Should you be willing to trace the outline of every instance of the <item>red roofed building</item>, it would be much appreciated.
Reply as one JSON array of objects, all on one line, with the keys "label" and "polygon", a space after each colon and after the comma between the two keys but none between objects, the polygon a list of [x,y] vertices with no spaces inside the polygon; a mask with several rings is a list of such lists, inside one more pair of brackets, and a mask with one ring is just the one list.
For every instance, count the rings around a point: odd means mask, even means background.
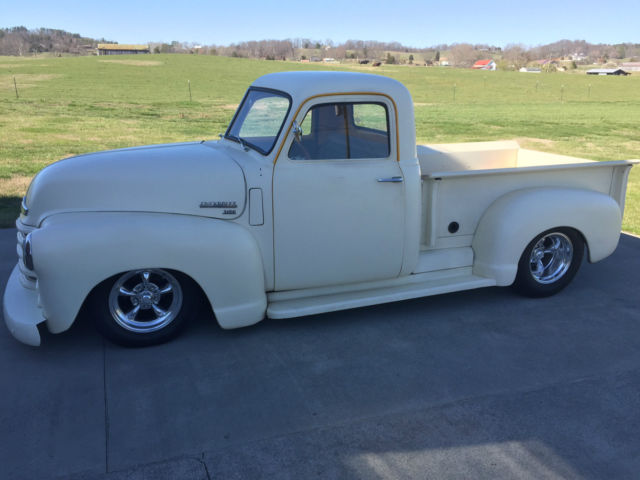
[{"label": "red roofed building", "polygon": [[484,60],[478,60],[472,67],[473,69],[490,70],[496,70],[496,63],[491,59],[488,59]]}]

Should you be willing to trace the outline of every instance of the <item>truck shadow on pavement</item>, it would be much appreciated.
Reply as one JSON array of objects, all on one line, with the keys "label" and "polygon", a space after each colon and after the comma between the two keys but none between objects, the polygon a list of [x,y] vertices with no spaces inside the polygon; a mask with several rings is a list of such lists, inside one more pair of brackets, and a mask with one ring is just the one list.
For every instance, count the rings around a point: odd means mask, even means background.
[{"label": "truck shadow on pavement", "polygon": [[[496,287],[289,320],[269,320],[245,329],[224,331],[204,315],[173,343],[141,349],[126,349],[104,342],[89,322],[79,322],[63,335],[43,335],[43,346],[35,349],[18,344],[5,330],[0,336],[2,371],[4,385],[19,385],[0,399],[3,429],[0,462],[17,476],[100,475],[105,472],[145,471],[145,465],[166,462],[166,472],[185,459],[196,459],[212,478],[395,478],[632,477],[640,468],[638,428],[640,421],[640,314],[637,285],[640,278],[640,239],[624,234],[616,254],[601,263],[583,266],[571,286],[548,299],[528,299]],[[52,452],[32,459],[34,450]]]},{"label": "truck shadow on pavement", "polygon": [[14,227],[16,219],[20,214],[21,198],[16,196],[4,196],[0,195],[0,228]]}]

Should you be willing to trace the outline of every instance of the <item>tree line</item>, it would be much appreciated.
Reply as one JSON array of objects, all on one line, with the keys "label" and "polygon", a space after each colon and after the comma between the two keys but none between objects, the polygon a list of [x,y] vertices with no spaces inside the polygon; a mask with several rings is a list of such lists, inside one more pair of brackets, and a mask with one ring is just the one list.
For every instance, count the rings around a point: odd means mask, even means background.
[{"label": "tree line", "polygon": [[[640,44],[629,43],[613,44],[592,44],[583,40],[562,40],[541,46],[529,47],[519,44],[510,44],[503,48],[491,45],[461,43],[436,45],[425,48],[410,47],[397,42],[388,42],[353,40],[337,43],[330,39],[320,40],[305,38],[296,38],[283,40],[271,39],[240,42],[227,45],[201,45],[191,42],[174,41],[170,43],[149,42],[151,53],[180,53],[205,54],[273,60],[319,60],[330,58],[340,61],[378,61],[388,63],[412,63],[419,58],[425,63],[433,63],[446,60],[451,66],[468,67],[480,59],[494,58],[503,68],[519,68],[533,61],[542,59],[569,58],[579,63],[606,62],[617,59],[629,59],[640,62]],[[30,30],[24,27],[0,28],[0,55],[14,55],[21,56],[47,52],[58,54],[89,55],[94,54],[98,43],[118,43],[84,37],[79,34],[48,28]]]},{"label": "tree line", "polygon": [[385,63],[411,63],[419,56],[423,62],[439,62],[444,54],[449,65],[461,67],[468,67],[478,60],[492,58],[505,68],[520,68],[535,60],[563,58],[575,59],[577,63],[605,63],[610,60],[625,59],[640,61],[640,44],[627,43],[617,44],[592,44],[583,40],[563,40],[541,46],[529,47],[519,44],[511,44],[501,47],[485,44],[470,44],[466,43],[442,44],[424,48],[409,47],[397,42],[386,42],[355,40],[348,40],[342,43],[335,43],[330,40],[323,40],[299,39],[247,41],[228,45],[200,45],[175,41],[170,44],[151,44],[154,53],[194,53],[274,60],[320,60],[324,58],[331,58],[338,61],[361,60],[378,60]]},{"label": "tree line", "polygon": [[104,39],[98,40],[81,36],[80,34],[70,33],[63,30],[47,28],[34,29],[30,30],[23,26],[19,26],[8,28],[0,28],[0,55],[23,56],[46,52],[50,52],[56,54],[66,54],[85,55],[93,53],[98,43],[107,43]]}]

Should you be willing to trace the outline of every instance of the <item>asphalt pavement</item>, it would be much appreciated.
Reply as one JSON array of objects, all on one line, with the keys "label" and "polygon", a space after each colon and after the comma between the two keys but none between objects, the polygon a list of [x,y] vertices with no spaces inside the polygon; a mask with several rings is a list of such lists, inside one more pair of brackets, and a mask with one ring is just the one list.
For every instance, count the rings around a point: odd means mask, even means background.
[{"label": "asphalt pavement", "polygon": [[[558,295],[545,299],[524,299],[507,289],[491,288],[288,320],[267,320],[255,326],[226,332],[204,316],[173,343],[142,349],[125,349],[104,341],[89,322],[79,322],[62,335],[43,334],[41,347],[22,346],[0,323],[0,477],[35,479],[311,479],[390,479],[637,478],[640,467],[640,238],[624,235],[615,255],[597,264],[584,264],[572,284]],[[0,230],[0,287],[2,291],[15,261],[15,229]]]}]

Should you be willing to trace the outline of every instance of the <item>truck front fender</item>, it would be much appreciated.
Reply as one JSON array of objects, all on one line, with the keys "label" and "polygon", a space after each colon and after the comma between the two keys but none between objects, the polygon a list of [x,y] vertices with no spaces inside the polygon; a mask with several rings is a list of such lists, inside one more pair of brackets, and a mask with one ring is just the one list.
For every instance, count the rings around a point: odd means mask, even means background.
[{"label": "truck front fender", "polygon": [[480,220],[472,244],[475,258],[473,270],[474,274],[495,279],[498,285],[506,286],[512,284],[515,279],[519,260],[525,248],[538,234],[556,227],[570,227],[581,233],[587,245],[590,262],[596,262],[613,253],[619,241],[622,217],[620,208],[614,199],[605,194],[590,190],[563,188],[532,188],[511,192],[499,198],[491,204]]},{"label": "truck front fender", "polygon": [[86,213],[58,214],[48,218],[32,234],[32,252],[41,305],[50,331],[58,333],[70,327],[86,297],[96,285],[114,275],[134,269],[153,268],[173,269],[189,276],[200,286],[208,298],[219,323],[224,328],[234,328],[254,324],[265,317],[266,304],[263,263],[258,246],[253,236],[243,227],[232,222],[192,216],[145,213]]}]

